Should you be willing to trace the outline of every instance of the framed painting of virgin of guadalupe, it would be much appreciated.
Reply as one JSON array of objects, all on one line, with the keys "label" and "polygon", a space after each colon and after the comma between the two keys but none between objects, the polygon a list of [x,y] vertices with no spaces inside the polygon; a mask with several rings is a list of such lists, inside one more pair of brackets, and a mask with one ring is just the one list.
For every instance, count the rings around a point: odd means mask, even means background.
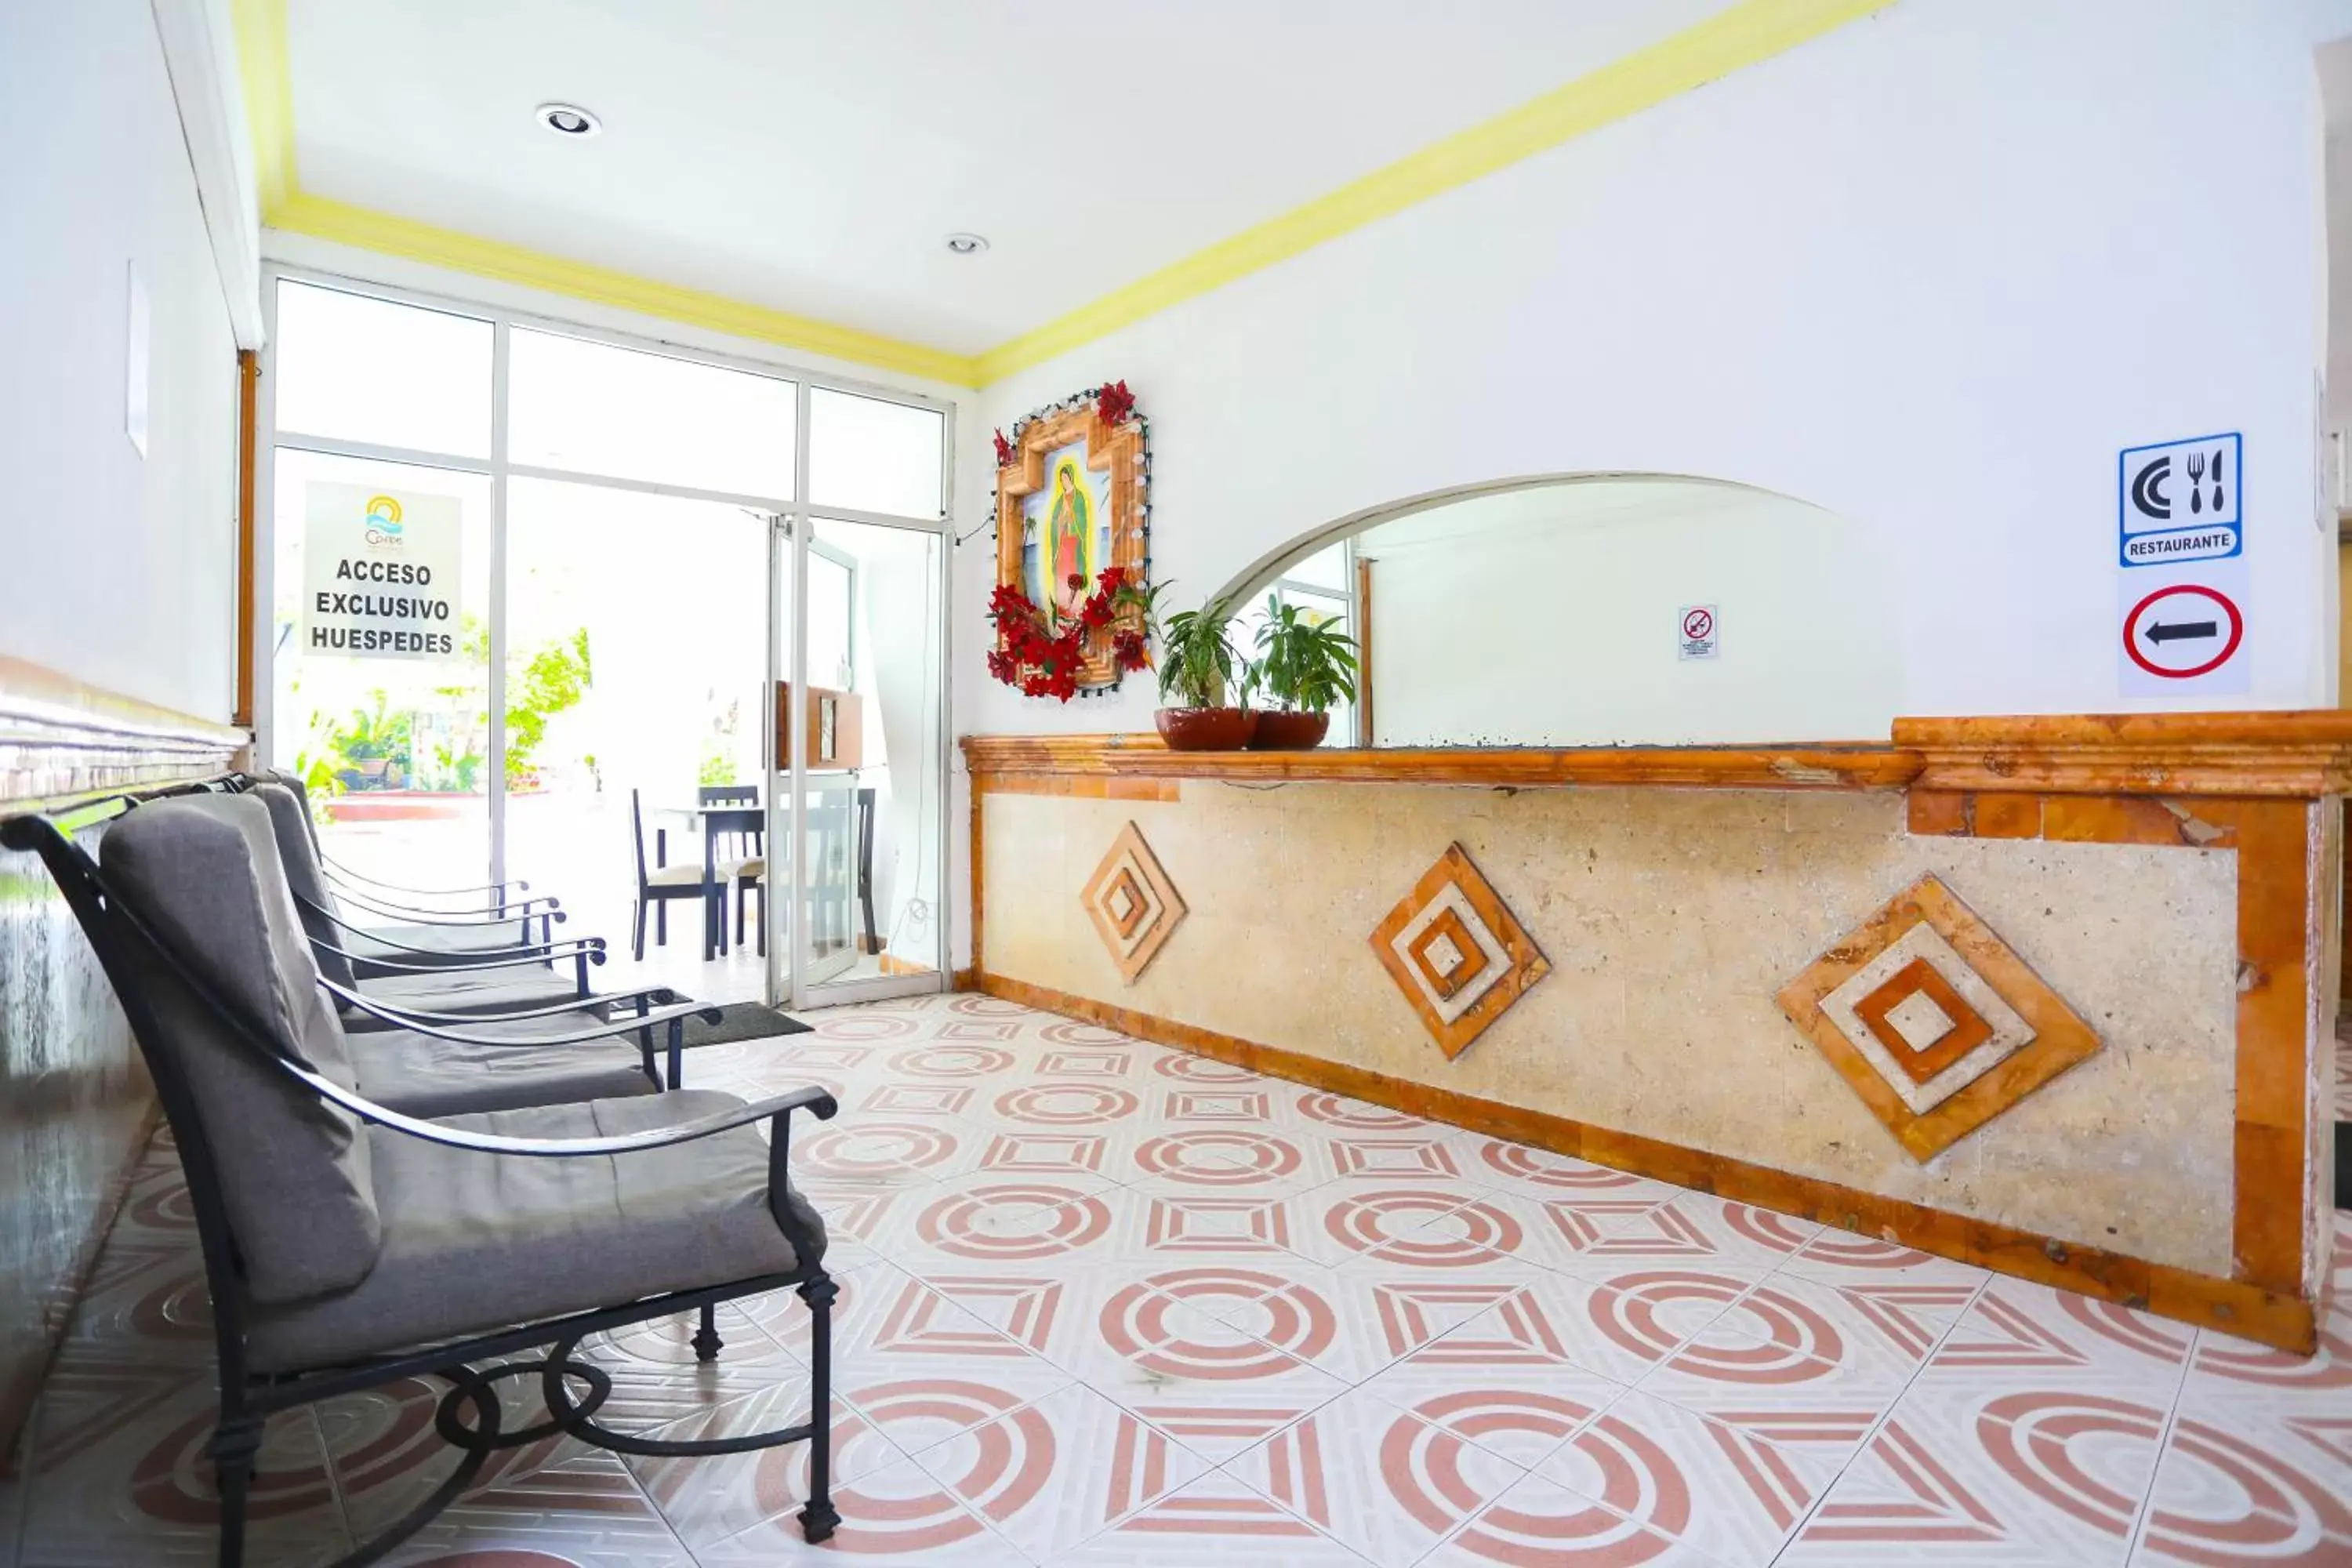
[{"label": "framed painting of virgin of guadalupe", "polygon": [[1039,410],[997,437],[997,588],[991,605],[999,636],[989,661],[992,674],[1030,693],[1067,699],[1077,692],[1116,687],[1123,672],[1143,664],[1142,609],[1120,597],[1118,590],[1148,585],[1148,437],[1146,426],[1124,384],[1116,382]]}]

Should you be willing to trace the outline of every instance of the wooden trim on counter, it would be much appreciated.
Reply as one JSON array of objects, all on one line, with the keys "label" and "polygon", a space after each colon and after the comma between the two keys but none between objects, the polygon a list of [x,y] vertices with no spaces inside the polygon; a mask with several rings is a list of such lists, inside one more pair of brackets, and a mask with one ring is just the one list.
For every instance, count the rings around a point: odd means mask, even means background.
[{"label": "wooden trim on counter", "polygon": [[89,686],[26,661],[0,658],[0,810],[14,812],[52,809],[87,795],[205,776],[226,771],[250,740],[244,730],[194,718]]},{"label": "wooden trim on counter", "polygon": [[1580,786],[1886,790],[1905,788],[1946,795],[2071,795],[2315,798],[2352,789],[2352,710],[1896,719],[1890,742],[1749,746],[1525,748],[1325,748],[1292,752],[1179,752],[1150,733],[966,736],[961,742],[975,782],[1003,777],[1444,784],[1509,788]]},{"label": "wooden trim on counter", "polygon": [[2352,789],[2352,710],[2319,710],[1897,719],[1893,724],[1893,742],[1922,759],[1916,787],[1927,790],[2091,794],[2315,797]]},{"label": "wooden trim on counter", "polygon": [[1073,776],[1128,780],[1224,780],[1242,783],[1288,782],[1446,784],[1502,787],[1606,785],[1778,789],[1893,789],[1906,786],[1918,771],[1918,759],[1889,746],[1860,743],[1778,747],[1402,748],[1326,747],[1304,752],[1175,752],[1152,734],[966,737],[961,742],[973,778]]},{"label": "wooden trim on counter", "polygon": [[2310,1301],[2256,1283],[2221,1279],[1667,1142],[1613,1131],[1251,1041],[983,972],[976,986],[988,994],[1101,1025],[1142,1038],[1387,1108],[1856,1232],[2306,1354],[2316,1345],[2316,1314]]}]

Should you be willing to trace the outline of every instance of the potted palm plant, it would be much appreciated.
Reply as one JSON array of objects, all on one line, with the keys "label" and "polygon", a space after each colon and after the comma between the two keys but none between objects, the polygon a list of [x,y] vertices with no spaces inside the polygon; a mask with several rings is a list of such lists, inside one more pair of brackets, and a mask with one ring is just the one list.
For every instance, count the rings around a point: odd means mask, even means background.
[{"label": "potted palm plant", "polygon": [[1355,699],[1358,661],[1353,643],[1335,619],[1318,617],[1270,594],[1266,616],[1255,636],[1259,658],[1250,669],[1251,687],[1264,691],[1274,706],[1259,714],[1248,747],[1264,750],[1309,749],[1320,744],[1328,732],[1332,703]]},{"label": "potted palm plant", "polygon": [[1168,584],[1161,583],[1146,591],[1129,591],[1143,610],[1159,647],[1160,689],[1163,698],[1175,700],[1155,712],[1155,727],[1171,749],[1194,751],[1237,750],[1248,743],[1257,715],[1246,706],[1227,706],[1227,695],[1239,687],[1245,664],[1231,641],[1229,603],[1214,599],[1195,611],[1178,612],[1161,622],[1157,614],[1157,598]]}]

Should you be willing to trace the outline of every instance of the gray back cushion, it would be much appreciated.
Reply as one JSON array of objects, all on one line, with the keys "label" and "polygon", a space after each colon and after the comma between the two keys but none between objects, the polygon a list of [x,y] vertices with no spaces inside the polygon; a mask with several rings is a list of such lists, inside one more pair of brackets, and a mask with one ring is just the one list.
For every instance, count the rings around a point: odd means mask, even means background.
[{"label": "gray back cushion", "polygon": [[[340,909],[326,881],[310,834],[307,810],[295,792],[282,784],[266,782],[247,792],[266,805],[287,882],[299,900],[297,914],[311,940],[348,951],[350,937],[322,911],[340,913]],[[327,979],[347,989],[355,989],[358,982],[350,961],[337,952],[313,952],[316,963]]]},{"label": "gray back cushion", "polygon": [[260,771],[253,776],[261,781],[275,783],[283,786],[292,794],[303,809],[302,822],[314,852],[322,855],[315,823],[310,815],[310,803],[306,786],[299,774],[289,770],[272,769]]},{"label": "gray back cushion", "polygon": [[114,893],[205,986],[264,1038],[227,1022],[131,932],[123,940],[157,1036],[148,1047],[169,1058],[189,1089],[255,1300],[277,1303],[355,1285],[373,1268],[382,1242],[367,1145],[360,1122],[266,1059],[273,1047],[346,1089],[355,1081],[341,1024],[323,994],[289,891],[267,805],[247,796],[200,795],[138,805],[107,828],[100,846],[104,876]]}]

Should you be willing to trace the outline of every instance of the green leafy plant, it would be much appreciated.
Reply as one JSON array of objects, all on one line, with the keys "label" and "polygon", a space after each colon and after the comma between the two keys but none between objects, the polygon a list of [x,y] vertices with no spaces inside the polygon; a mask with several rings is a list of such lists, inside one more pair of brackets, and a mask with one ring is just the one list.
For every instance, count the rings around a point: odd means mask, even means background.
[{"label": "green leafy plant", "polygon": [[552,640],[532,655],[519,671],[509,676],[506,721],[505,771],[509,785],[523,781],[533,773],[536,750],[544,739],[550,719],[576,706],[593,685],[593,667],[587,629],[582,626],[568,639]]},{"label": "green leafy plant", "polygon": [[1257,630],[1255,644],[1260,656],[1250,670],[1250,687],[1262,689],[1278,707],[1309,712],[1327,712],[1334,703],[1355,699],[1358,660],[1354,644],[1335,617],[1321,616],[1269,594],[1266,617]]},{"label": "green leafy plant", "polygon": [[329,758],[305,750],[297,753],[291,770],[301,781],[312,819],[318,826],[326,826],[331,820],[329,806],[331,798],[344,793],[344,784]]},{"label": "green leafy plant", "polygon": [[307,783],[322,767],[342,790],[397,789],[412,769],[413,721],[409,713],[389,714],[387,692],[379,688],[371,692],[372,707],[352,710],[348,726],[327,721],[320,738],[323,755],[319,762],[303,766]]},{"label": "green leafy plant", "polygon": [[1232,642],[1230,603],[1220,597],[1193,611],[1176,612],[1161,622],[1157,614],[1157,601],[1169,584],[1159,584],[1148,590],[1131,591],[1135,596],[1127,602],[1139,604],[1159,646],[1160,684],[1163,697],[1175,697],[1180,707],[1210,708],[1224,706],[1228,691],[1246,668],[1246,662]]}]

